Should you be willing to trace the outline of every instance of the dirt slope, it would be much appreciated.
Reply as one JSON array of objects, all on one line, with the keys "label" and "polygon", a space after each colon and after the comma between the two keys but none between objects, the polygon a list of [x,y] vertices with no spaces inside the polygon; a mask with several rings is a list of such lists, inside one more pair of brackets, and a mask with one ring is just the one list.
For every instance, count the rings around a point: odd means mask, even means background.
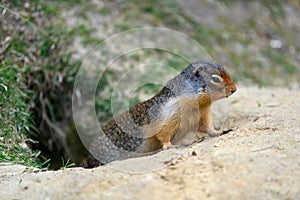
[{"label": "dirt slope", "polygon": [[217,138],[207,138],[203,141],[190,147],[165,150],[152,156],[125,160],[112,163],[108,166],[104,166],[93,169],[76,168],[56,171],[39,172],[20,166],[0,166],[0,195],[2,199],[102,199],[106,198],[135,199],[240,199],[300,199],[300,113],[300,89],[291,90],[274,88],[270,89],[264,89],[240,87],[237,93],[230,98],[219,102],[215,108],[216,123],[224,124],[224,128],[234,128],[232,132]]}]

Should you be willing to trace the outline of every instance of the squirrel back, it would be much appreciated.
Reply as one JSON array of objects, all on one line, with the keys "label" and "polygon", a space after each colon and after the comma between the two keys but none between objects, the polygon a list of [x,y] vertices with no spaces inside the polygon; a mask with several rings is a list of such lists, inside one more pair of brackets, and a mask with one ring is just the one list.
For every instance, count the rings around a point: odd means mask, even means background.
[{"label": "squirrel back", "polygon": [[209,60],[203,60],[190,65],[178,75],[169,81],[163,89],[158,94],[151,98],[134,106],[128,111],[124,113],[112,120],[103,128],[103,133],[96,137],[91,145],[89,151],[93,154],[87,160],[85,165],[95,166],[116,160],[145,155],[151,153],[155,152],[163,148],[170,147],[175,135],[180,139],[180,135],[184,135],[190,132],[199,133],[207,133],[213,136],[221,133],[212,127],[210,106],[215,101],[229,96],[236,91],[236,86],[225,68]]}]

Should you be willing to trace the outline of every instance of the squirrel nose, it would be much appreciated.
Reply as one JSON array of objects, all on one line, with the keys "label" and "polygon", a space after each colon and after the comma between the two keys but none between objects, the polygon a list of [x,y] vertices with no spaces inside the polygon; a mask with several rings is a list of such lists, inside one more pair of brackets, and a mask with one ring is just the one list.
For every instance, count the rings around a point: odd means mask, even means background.
[{"label": "squirrel nose", "polygon": [[233,87],[231,91],[231,93],[232,95],[235,91],[236,93],[237,88],[235,87]]}]

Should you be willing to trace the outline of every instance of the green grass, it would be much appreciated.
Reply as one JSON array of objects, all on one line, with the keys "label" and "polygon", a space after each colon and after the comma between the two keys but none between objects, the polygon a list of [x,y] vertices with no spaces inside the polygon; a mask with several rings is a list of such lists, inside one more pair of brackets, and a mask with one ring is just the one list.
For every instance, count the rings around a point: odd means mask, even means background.
[{"label": "green grass", "polygon": [[17,70],[13,68],[13,64],[3,61],[1,64],[0,71],[1,75],[0,80],[1,85],[0,92],[0,160],[2,162],[11,162],[19,164],[38,166],[42,163],[34,158],[38,155],[38,151],[32,151],[26,141],[24,134],[29,129],[34,127],[30,114],[27,110],[29,106],[27,102],[29,98],[28,94],[24,93],[21,85],[19,85],[18,79],[21,79],[20,75]]},{"label": "green grass", "polygon": [[62,156],[61,158],[62,162],[61,167],[61,169],[66,169],[72,167],[76,166],[75,165],[75,163],[71,163],[69,158],[66,162]]},{"label": "green grass", "polygon": [[30,91],[25,85],[23,74],[22,72],[26,67],[20,69],[18,65],[24,64],[21,60],[23,56],[27,56],[26,47],[29,44],[28,41],[24,41],[22,37],[11,37],[11,39],[7,39],[6,49],[4,50],[0,65],[0,74],[1,72],[0,81],[0,135],[0,162],[10,162],[27,165],[39,166],[41,163],[36,158],[39,152],[31,150],[26,133],[30,130],[36,130],[36,128],[32,118],[30,108],[31,104],[30,100],[31,96]]}]

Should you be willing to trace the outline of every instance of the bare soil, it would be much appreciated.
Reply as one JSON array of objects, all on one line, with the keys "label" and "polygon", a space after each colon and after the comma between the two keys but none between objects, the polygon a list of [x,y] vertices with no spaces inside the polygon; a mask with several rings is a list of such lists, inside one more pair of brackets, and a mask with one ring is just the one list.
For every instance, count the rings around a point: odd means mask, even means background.
[{"label": "bare soil", "polygon": [[231,97],[217,103],[214,109],[215,123],[225,129],[234,129],[227,134],[214,138],[207,138],[203,141],[188,147],[174,148],[162,151],[152,156],[136,158],[120,161],[116,161],[108,165],[92,169],[74,168],[55,171],[49,171],[43,172],[18,165],[0,166],[0,195],[2,199],[150,199],[296,199],[300,199],[300,112],[300,89],[275,88],[263,89],[251,87],[240,87],[237,93]]}]

